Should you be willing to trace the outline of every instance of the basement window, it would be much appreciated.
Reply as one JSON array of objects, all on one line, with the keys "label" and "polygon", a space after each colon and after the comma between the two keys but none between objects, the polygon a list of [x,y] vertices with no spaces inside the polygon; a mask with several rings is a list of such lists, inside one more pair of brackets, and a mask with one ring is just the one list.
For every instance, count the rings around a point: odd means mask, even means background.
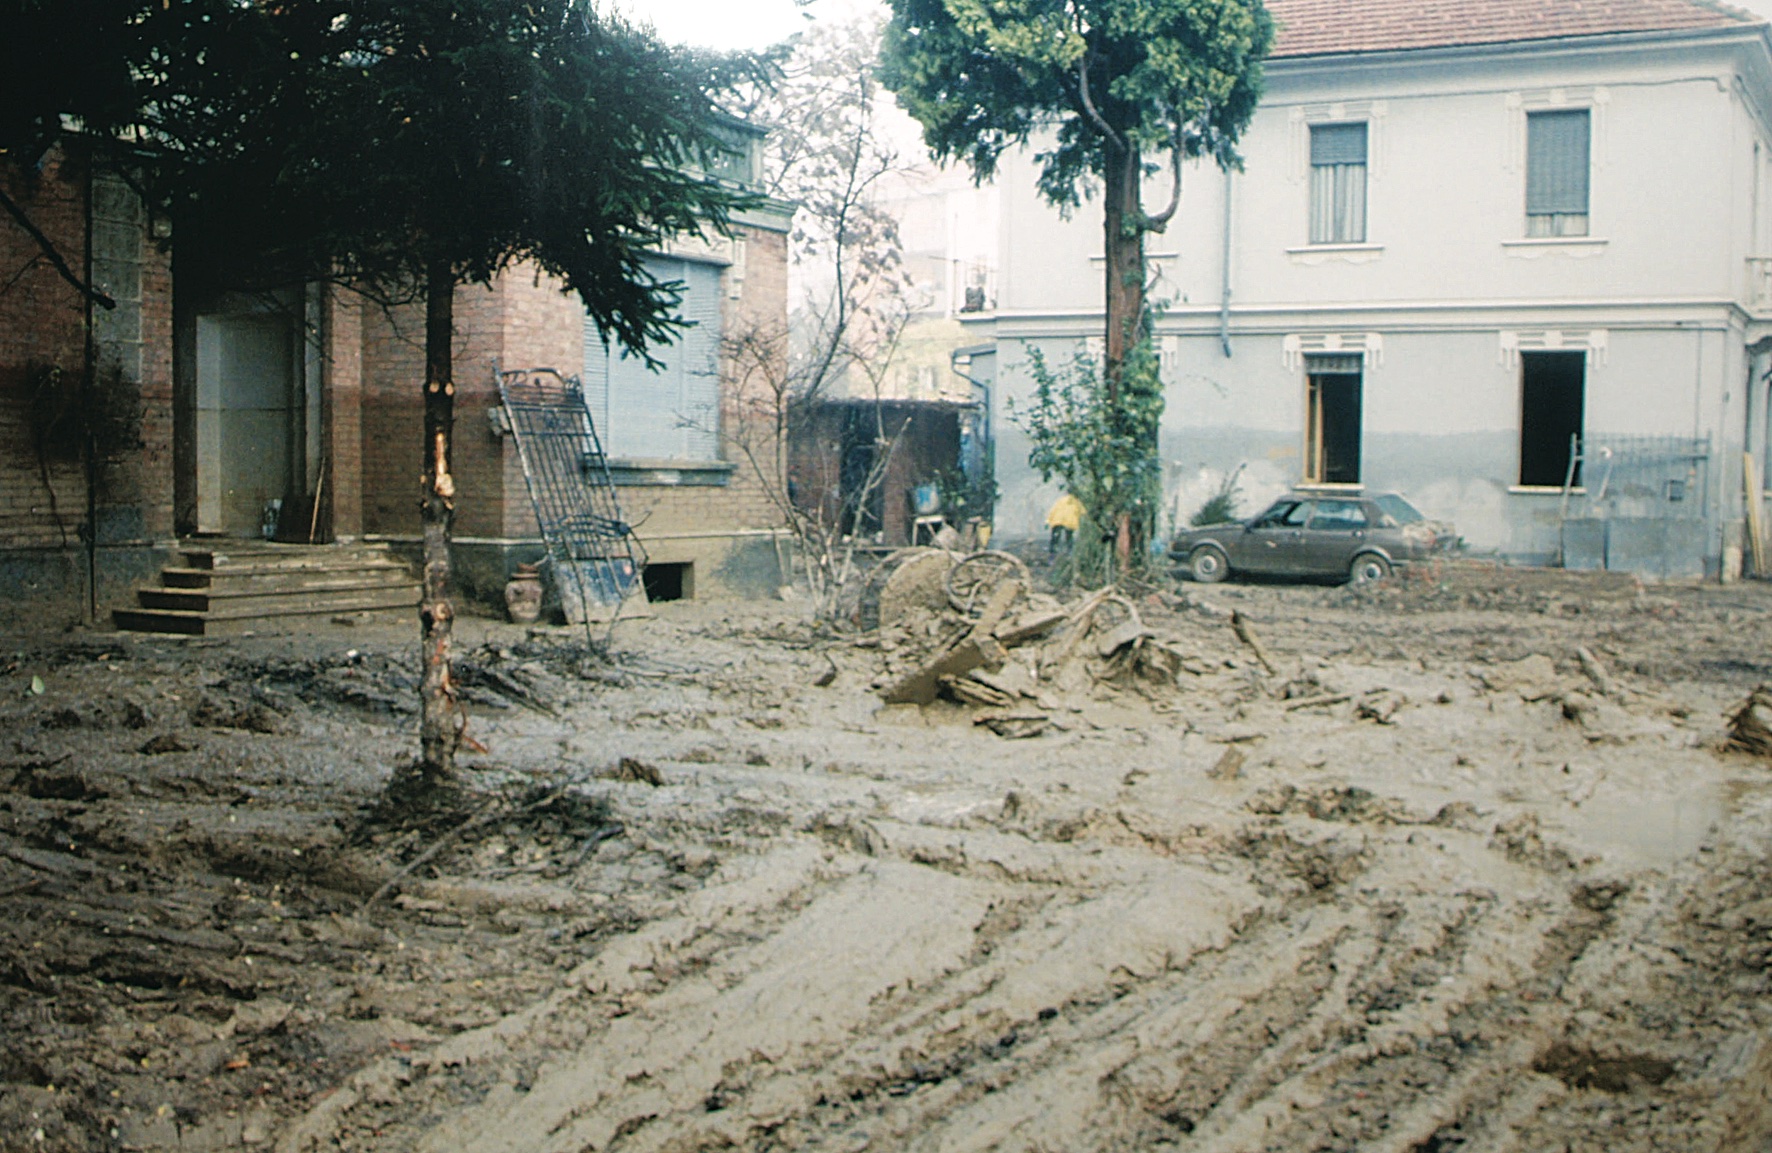
[{"label": "basement window", "polygon": [[693,599],[693,565],[689,563],[667,563],[663,564],[648,564],[643,571],[643,584],[648,601],[652,603]]},{"label": "basement window", "polygon": [[1314,484],[1360,484],[1362,425],[1362,357],[1358,355],[1324,355],[1306,357],[1307,401],[1304,482]]},{"label": "basement window", "polygon": [[1576,440],[1582,432],[1584,415],[1586,353],[1580,352],[1527,352],[1521,354],[1520,486],[1560,488],[1567,482],[1578,487],[1581,483],[1579,461],[1570,475]]}]

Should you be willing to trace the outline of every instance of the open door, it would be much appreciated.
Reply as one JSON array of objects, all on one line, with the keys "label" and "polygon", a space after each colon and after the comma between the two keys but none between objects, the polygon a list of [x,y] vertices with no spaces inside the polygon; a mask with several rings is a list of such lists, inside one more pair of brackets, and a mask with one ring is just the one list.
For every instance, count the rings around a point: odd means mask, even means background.
[{"label": "open door", "polygon": [[239,537],[261,535],[303,489],[302,452],[305,400],[300,315],[293,307],[259,307],[200,313],[196,318],[196,527],[199,532]]}]

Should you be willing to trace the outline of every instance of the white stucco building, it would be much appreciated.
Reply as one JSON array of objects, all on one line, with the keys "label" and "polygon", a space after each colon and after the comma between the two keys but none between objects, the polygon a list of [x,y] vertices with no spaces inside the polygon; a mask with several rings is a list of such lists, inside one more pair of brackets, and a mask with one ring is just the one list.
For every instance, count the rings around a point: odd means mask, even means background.
[{"label": "white stucco building", "polygon": [[[1225,472],[1243,464],[1244,509],[1292,484],[1403,490],[1431,515],[1454,520],[1472,547],[1520,560],[1686,575],[1739,569],[1744,516],[1743,451],[1766,465],[1772,334],[1772,39],[1757,17],[1702,0],[1566,0],[1530,7],[1511,0],[1269,0],[1280,30],[1261,106],[1243,139],[1244,172],[1190,166],[1178,219],[1148,243],[1167,398],[1162,444],[1174,512],[1185,518]],[[1026,440],[1002,408],[1027,391],[1026,347],[1060,358],[1101,330],[1102,240],[1097,204],[1066,221],[1037,198],[1032,149],[1002,166],[994,306],[972,321],[972,336],[996,352],[974,358],[969,371],[996,382],[1000,533],[1034,535],[1054,492],[1026,469]],[[1148,199],[1167,199],[1167,176],[1156,175]]]}]

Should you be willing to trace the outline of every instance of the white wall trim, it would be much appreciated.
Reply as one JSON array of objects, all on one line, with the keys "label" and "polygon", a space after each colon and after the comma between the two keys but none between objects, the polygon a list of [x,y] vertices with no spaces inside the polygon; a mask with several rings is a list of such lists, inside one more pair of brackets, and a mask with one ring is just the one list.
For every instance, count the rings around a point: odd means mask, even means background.
[{"label": "white wall trim", "polygon": [[1609,331],[1605,329],[1573,330],[1551,329],[1532,330],[1504,330],[1499,333],[1499,347],[1498,364],[1508,368],[1518,367],[1521,352],[1556,351],[1577,351],[1585,353],[1589,369],[1605,364],[1609,353]]},{"label": "white wall trim", "polygon": [[1369,371],[1382,365],[1384,346],[1383,334],[1373,332],[1353,333],[1331,332],[1330,333],[1286,334],[1282,342],[1282,359],[1287,371],[1297,373],[1303,366],[1305,356],[1312,354],[1358,354],[1362,356],[1364,368]]}]

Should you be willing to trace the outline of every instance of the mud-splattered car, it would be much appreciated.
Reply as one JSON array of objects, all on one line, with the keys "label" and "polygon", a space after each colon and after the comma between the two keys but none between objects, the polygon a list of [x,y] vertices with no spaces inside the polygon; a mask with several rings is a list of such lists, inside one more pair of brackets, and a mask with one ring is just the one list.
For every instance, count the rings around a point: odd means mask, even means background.
[{"label": "mud-splattered car", "polygon": [[1449,523],[1431,520],[1397,493],[1351,496],[1293,493],[1278,499],[1260,514],[1247,520],[1187,529],[1176,534],[1169,548],[1170,557],[1185,566],[1196,581],[1217,582],[1236,572],[1291,577],[1343,577],[1357,585],[1383,580],[1397,567],[1454,549],[1460,540]]}]

